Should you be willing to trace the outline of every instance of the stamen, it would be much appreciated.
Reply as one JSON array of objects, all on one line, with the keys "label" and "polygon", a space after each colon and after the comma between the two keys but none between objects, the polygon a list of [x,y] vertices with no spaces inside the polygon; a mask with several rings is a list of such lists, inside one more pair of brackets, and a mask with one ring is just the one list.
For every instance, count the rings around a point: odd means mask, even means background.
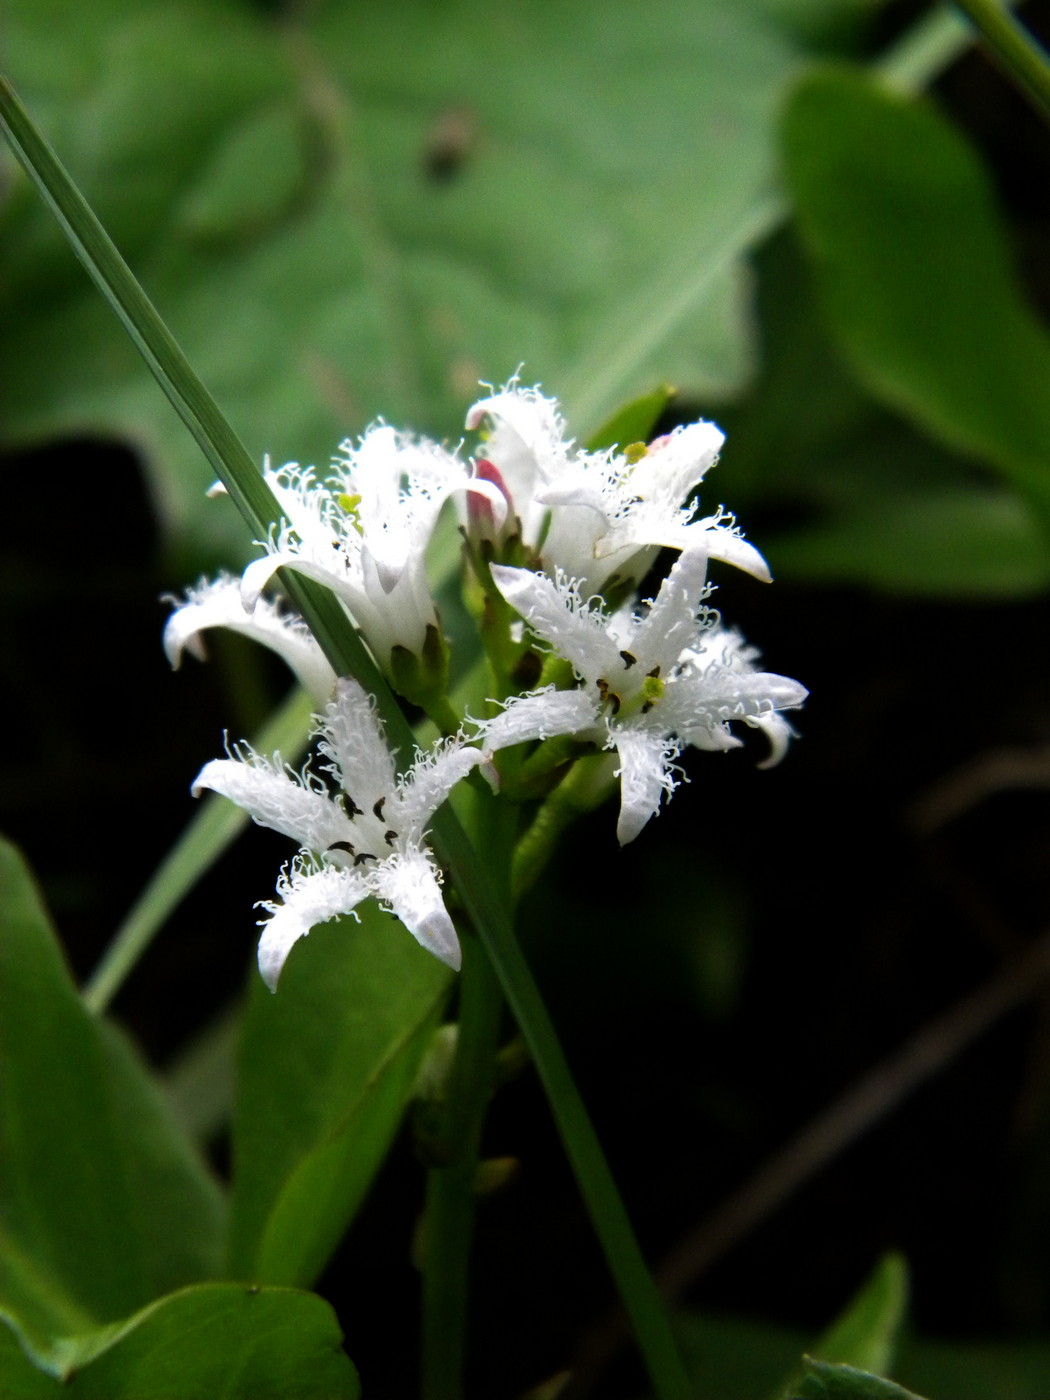
[{"label": "stamen", "polygon": [[384,841],[391,847],[398,838],[398,833],[392,829],[388,829],[384,835]]},{"label": "stamen", "polygon": [[355,849],[347,840],[340,840],[331,844],[326,851],[341,850],[346,852],[353,856],[355,855]]},{"label": "stamen", "polygon": [[354,863],[355,868],[363,862],[367,860],[375,861],[377,859],[372,853],[362,852],[355,856]]},{"label": "stamen", "polygon": [[628,669],[637,663],[637,658],[630,651],[624,650],[620,650],[619,655],[623,660],[626,668]]},{"label": "stamen", "polygon": [[383,809],[386,799],[385,795],[378,799],[373,806],[373,812],[378,821],[383,821]]}]

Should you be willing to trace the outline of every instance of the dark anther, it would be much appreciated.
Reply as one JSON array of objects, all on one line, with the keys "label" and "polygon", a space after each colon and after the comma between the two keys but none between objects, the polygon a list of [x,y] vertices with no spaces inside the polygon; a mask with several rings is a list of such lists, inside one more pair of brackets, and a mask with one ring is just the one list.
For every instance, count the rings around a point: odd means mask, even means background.
[{"label": "dark anther", "polygon": [[637,658],[630,652],[626,650],[620,650],[619,655],[623,660],[626,668],[628,669],[632,666],[637,663]]},{"label": "dark anther", "polygon": [[654,707],[654,701],[646,701],[641,708],[641,713],[646,714]]},{"label": "dark anther", "polygon": [[647,676],[651,678],[658,678],[660,673],[660,666],[656,665],[652,670],[647,673]]},{"label": "dark anther", "polygon": [[614,693],[610,693],[608,698],[612,705],[612,713],[614,717],[619,711],[621,704],[620,697]]},{"label": "dark anther", "polygon": [[398,838],[398,834],[394,830],[390,829],[385,832],[384,837],[386,843],[391,847]]},{"label": "dark anther", "polygon": [[605,702],[608,697],[609,687],[608,682],[604,679],[599,678],[596,683],[602,702]]},{"label": "dark anther", "polygon": [[357,816],[362,814],[362,809],[359,808],[348,793],[344,793],[344,799],[348,812],[351,817]]},{"label": "dark anther", "polygon": [[345,851],[352,856],[355,855],[355,849],[347,840],[340,840],[331,844],[327,849],[328,851],[339,850]]},{"label": "dark anther", "polygon": [[363,852],[356,855],[354,861],[354,866],[355,868],[363,862],[367,860],[375,860],[376,858],[372,853]]},{"label": "dark anther", "polygon": [[386,800],[385,795],[375,802],[373,806],[373,812],[377,820],[383,821],[383,807]]}]

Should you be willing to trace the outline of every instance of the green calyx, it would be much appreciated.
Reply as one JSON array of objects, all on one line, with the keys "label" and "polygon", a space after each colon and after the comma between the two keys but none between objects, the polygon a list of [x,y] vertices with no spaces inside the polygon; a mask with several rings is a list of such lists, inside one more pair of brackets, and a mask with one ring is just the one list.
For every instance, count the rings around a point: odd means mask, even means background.
[{"label": "green calyx", "polygon": [[418,706],[439,721],[442,728],[447,727],[444,722],[448,708],[449,670],[449,646],[435,622],[427,625],[422,651],[418,654],[398,643],[391,649],[389,666],[390,678],[397,692],[411,703]]}]

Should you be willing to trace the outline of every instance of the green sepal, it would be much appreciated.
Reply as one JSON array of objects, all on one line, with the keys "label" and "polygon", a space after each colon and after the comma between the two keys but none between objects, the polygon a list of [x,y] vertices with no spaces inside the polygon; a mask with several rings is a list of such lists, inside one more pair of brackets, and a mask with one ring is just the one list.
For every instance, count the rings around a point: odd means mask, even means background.
[{"label": "green sepal", "polygon": [[449,671],[450,649],[439,627],[433,623],[427,625],[422,651],[418,655],[399,643],[392,647],[390,655],[390,678],[396,690],[404,699],[430,713],[441,702],[447,702],[449,687]]}]

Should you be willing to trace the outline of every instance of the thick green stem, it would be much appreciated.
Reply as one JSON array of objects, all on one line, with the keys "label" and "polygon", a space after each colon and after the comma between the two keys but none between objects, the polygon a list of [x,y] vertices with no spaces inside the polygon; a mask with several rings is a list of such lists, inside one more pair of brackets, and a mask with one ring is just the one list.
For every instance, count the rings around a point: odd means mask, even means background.
[{"label": "thick green stem", "polygon": [[428,1171],[423,1250],[422,1400],[461,1400],[466,1346],[470,1264],[475,1208],[475,1187],[483,1122],[494,1083],[495,1063],[503,998],[483,947],[472,937],[464,939],[464,958],[460,982],[459,1027],[455,1057],[449,1077],[436,1143],[444,1161]]},{"label": "thick green stem", "polygon": [[517,843],[513,859],[512,884],[513,895],[516,900],[531,887],[549,861],[565,830],[583,815],[605,801],[615,789],[615,779],[605,755],[594,755],[577,760],[572,771],[541,805],[528,829]]},{"label": "thick green stem", "polygon": [[591,1220],[631,1322],[656,1393],[660,1400],[690,1400],[693,1389],[683,1366],[667,1318],[643,1258],[607,1162],[562,1051],[561,1046],[530,969],[514,935],[507,905],[498,899],[483,867],[468,858],[465,833],[447,807],[435,814],[432,837],[444,861],[457,872],[457,889],[468,913],[477,928],[515,1018],[527,1042]]},{"label": "thick green stem", "polygon": [[1044,119],[1050,122],[1050,61],[1032,36],[1000,5],[991,0],[955,0],[958,7],[969,17],[1003,65],[1039,110]]}]

